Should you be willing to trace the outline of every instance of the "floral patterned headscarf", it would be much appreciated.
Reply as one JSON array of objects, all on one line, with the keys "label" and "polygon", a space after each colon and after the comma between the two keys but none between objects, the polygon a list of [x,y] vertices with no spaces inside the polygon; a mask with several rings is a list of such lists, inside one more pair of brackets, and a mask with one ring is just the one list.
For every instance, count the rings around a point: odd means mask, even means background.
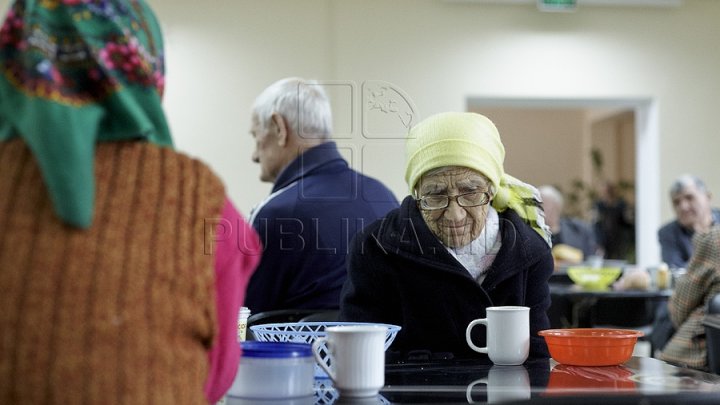
[{"label": "floral patterned headscarf", "polygon": [[16,0],[10,8],[0,31],[0,141],[21,137],[31,150],[38,162],[56,213],[65,223],[82,228],[89,227],[92,222],[95,194],[94,161],[95,143],[104,141],[139,140],[172,147],[172,142],[161,104],[164,81],[163,45],[159,26],[150,8],[140,0]]}]

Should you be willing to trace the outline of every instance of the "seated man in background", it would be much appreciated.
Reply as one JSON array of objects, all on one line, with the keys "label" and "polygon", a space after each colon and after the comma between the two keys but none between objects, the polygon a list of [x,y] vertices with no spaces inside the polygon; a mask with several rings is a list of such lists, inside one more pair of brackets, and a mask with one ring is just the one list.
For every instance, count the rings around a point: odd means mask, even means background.
[{"label": "seated man in background", "polygon": [[[581,262],[596,253],[597,246],[593,230],[590,226],[579,219],[563,216],[564,199],[559,190],[552,186],[545,185],[538,188],[542,197],[546,223],[549,226],[552,233],[553,255],[555,259],[556,265],[565,263],[570,264],[576,264]],[[575,249],[567,249],[568,246]]]},{"label": "seated man in background", "polygon": [[[556,270],[561,266],[578,264],[595,254],[597,249],[595,234],[591,226],[579,219],[563,216],[564,200],[563,196],[558,189],[549,185],[539,187],[545,216],[545,220],[551,231],[551,237],[553,245],[552,252]],[[568,314],[572,313],[573,303],[565,297],[553,296],[552,304],[547,313],[552,327],[565,327],[571,324]]]},{"label": "seated man in background", "polygon": [[661,247],[662,260],[672,268],[685,268],[692,254],[692,238],[695,232],[706,232],[713,223],[720,223],[720,210],[711,208],[711,194],[701,179],[692,175],[684,175],[677,178],[670,188],[670,196],[674,210],[676,214],[676,219],[662,226],[658,232],[658,236]]},{"label": "seated man in background", "polygon": [[331,141],[332,119],[329,100],[319,83],[298,78],[287,78],[270,85],[256,99],[253,107],[251,133],[257,144],[252,156],[253,161],[259,164],[261,181],[274,183],[271,194],[254,209],[250,219],[265,247],[260,263],[249,284],[246,304],[254,313],[282,309],[338,309],[340,292],[346,277],[345,259],[349,242],[358,231],[398,206],[397,200],[390,190],[378,181],[354,171],[340,154],[335,143]]}]

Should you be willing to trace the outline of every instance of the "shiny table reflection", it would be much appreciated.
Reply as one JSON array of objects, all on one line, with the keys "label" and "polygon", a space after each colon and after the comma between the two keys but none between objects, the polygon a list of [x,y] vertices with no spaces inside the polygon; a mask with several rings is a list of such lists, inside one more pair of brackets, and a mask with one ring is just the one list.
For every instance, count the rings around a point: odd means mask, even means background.
[{"label": "shiny table reflection", "polygon": [[[605,404],[636,403],[650,404],[661,403],[720,403],[720,376],[684,368],[676,367],[656,359],[643,357],[634,357],[622,365],[603,367],[583,367],[558,364],[554,360],[544,361],[529,361],[521,366],[489,366],[470,360],[444,360],[387,364],[385,386],[376,397],[360,399],[342,398],[335,392],[329,379],[316,379],[315,396],[277,402],[284,404],[308,405],[313,404],[349,404],[362,405],[416,403],[536,403],[571,404],[586,400],[588,404],[601,397]],[[270,405],[274,402],[244,402],[236,398],[228,398],[228,405],[253,404]]]},{"label": "shiny table reflection", "polygon": [[466,361],[452,363],[388,365],[386,369],[386,386],[381,393],[392,403],[413,402],[431,402],[498,403],[510,401],[531,400],[546,397],[607,395],[612,394],[642,396],[693,393],[707,393],[720,401],[720,376],[693,370],[676,367],[656,359],[643,357],[634,357],[622,365],[605,367],[585,367],[562,365],[553,361],[530,361],[522,366],[498,366],[476,365]]}]

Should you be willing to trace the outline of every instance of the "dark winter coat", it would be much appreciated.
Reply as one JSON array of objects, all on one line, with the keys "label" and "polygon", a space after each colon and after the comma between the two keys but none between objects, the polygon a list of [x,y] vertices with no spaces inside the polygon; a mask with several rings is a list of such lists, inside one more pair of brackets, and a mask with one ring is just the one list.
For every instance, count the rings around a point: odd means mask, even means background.
[{"label": "dark winter coat", "polygon": [[253,226],[259,234],[264,247],[262,258],[248,285],[245,305],[254,313],[284,309],[338,309],[341,290],[346,276],[346,259],[351,238],[365,226],[381,218],[389,211],[398,207],[397,200],[390,190],[381,183],[350,168],[347,162],[340,154],[334,142],[328,142],[307,150],[283,170],[274,184],[272,198],[253,214]]},{"label": "dark winter coat", "polygon": [[[549,354],[544,339],[536,333],[550,327],[546,312],[550,305],[548,280],[553,271],[553,260],[547,243],[511,209],[500,214],[500,227],[502,247],[482,283],[478,284],[427,227],[413,198],[408,196],[399,208],[390,212],[385,218],[370,225],[353,240],[348,259],[349,273],[342,292],[340,319],[344,321],[378,322],[398,325],[402,328],[390,349],[402,358],[413,357],[415,351],[428,351],[435,357],[442,353],[451,353],[456,358],[488,358],[471,350],[465,341],[465,331],[469,321],[485,317],[487,306],[530,306],[530,358],[548,358]],[[479,346],[485,346],[485,328],[481,325],[474,328],[474,343]]]}]

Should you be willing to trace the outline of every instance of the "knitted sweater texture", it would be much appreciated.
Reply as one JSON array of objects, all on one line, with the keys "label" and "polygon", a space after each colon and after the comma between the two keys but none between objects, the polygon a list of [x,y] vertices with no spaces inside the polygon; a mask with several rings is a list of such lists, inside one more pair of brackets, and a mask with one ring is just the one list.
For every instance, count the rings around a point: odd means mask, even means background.
[{"label": "knitted sweater texture", "polygon": [[0,404],[206,404],[202,389],[208,372],[208,351],[216,333],[213,256],[205,253],[205,243],[211,240],[214,228],[206,225],[204,219],[220,217],[224,198],[223,184],[204,164],[171,150],[140,142],[98,143],[95,162],[96,202],[92,226],[85,231],[63,224],[55,215],[37,164],[24,142],[17,139],[0,143],[0,362]]}]

